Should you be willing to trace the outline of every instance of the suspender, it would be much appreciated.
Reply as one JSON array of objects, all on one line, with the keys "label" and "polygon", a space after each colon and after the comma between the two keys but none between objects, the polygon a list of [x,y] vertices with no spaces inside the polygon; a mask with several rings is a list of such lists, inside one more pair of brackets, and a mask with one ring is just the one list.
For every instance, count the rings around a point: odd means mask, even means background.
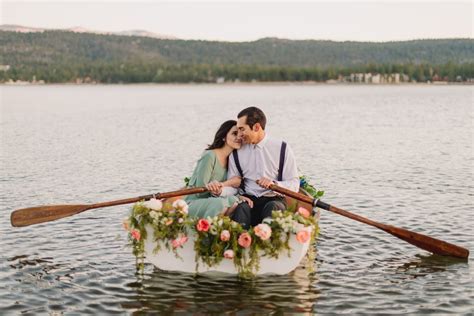
[{"label": "suspender", "polygon": [[[281,145],[279,163],[278,175],[277,180],[282,182],[283,178],[283,171],[284,165],[285,155],[287,144],[283,141]],[[242,179],[240,187],[245,193],[245,179],[243,175],[243,171],[241,167],[239,159],[237,150],[234,150],[232,153],[233,158],[235,162],[236,167]]]},{"label": "suspender", "polygon": [[284,163],[286,147],[287,143],[283,141],[281,146],[280,155],[279,165],[278,176],[277,180],[280,181],[282,181],[283,177],[282,178]]},{"label": "suspender", "polygon": [[243,177],[243,173],[238,156],[237,150],[234,150],[232,153],[232,155],[234,159],[236,166],[237,169],[242,179],[240,186],[240,187],[245,193],[245,178]]}]

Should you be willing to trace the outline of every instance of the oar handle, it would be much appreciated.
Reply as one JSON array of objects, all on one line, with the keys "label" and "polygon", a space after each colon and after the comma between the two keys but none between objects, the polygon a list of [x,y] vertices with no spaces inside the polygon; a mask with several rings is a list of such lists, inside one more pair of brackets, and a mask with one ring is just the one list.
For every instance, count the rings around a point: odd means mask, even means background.
[{"label": "oar handle", "polygon": [[274,191],[285,195],[296,199],[309,204],[319,207],[323,208],[325,208],[318,205],[317,206],[319,200],[314,199],[313,197],[309,196],[296,192],[290,190],[279,186],[274,184],[270,186],[270,189]]}]

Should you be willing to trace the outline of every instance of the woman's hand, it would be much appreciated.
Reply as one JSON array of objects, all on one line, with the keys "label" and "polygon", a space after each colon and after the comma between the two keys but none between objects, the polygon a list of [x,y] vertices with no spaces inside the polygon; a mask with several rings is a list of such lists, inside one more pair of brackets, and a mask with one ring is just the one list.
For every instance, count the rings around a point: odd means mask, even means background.
[{"label": "woman's hand", "polygon": [[222,183],[214,180],[214,181],[209,182],[206,186],[206,187],[212,195],[218,196],[222,193],[222,189],[223,185]]},{"label": "woman's hand", "polygon": [[242,202],[246,203],[251,207],[249,208],[253,208],[253,201],[249,198],[244,196],[240,196],[239,198]]},{"label": "woman's hand", "polygon": [[239,201],[234,203],[232,206],[226,209],[225,209],[223,214],[230,217],[233,213],[237,207],[240,203],[248,203],[248,204],[252,209],[253,207],[253,202],[250,198],[243,196],[239,196]]}]

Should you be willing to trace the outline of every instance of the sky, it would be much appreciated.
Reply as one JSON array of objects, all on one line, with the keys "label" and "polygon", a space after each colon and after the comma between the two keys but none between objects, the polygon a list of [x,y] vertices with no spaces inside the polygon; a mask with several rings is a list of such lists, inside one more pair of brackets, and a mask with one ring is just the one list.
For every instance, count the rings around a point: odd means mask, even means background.
[{"label": "sky", "polygon": [[346,0],[342,1],[259,1],[190,1],[108,1],[23,1],[1,0],[0,24],[15,24],[32,27],[57,28],[83,27],[91,30],[106,31],[145,30],[182,39],[194,39],[228,41],[252,41],[266,37],[274,37],[292,39],[308,39],[346,41],[368,41],[377,42],[434,38],[474,38],[473,22],[474,8],[473,1],[371,1]]}]

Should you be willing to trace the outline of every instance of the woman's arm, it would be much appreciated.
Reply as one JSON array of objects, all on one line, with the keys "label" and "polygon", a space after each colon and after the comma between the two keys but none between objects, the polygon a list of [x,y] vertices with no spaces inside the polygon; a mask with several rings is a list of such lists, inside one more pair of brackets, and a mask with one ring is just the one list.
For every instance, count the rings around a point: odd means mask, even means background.
[{"label": "woman's arm", "polygon": [[237,176],[235,176],[225,181],[221,182],[222,184],[222,186],[227,187],[239,188],[241,183],[241,177]]},{"label": "woman's arm", "polygon": [[241,181],[241,177],[236,176],[232,178],[222,182],[214,181],[212,181],[206,185],[206,186],[211,193],[212,195],[219,196],[219,195],[224,196],[229,196],[237,194],[237,190],[240,186]]},{"label": "woman's arm", "polygon": [[[213,169],[215,164],[215,160],[211,155],[206,152],[206,153],[202,155],[198,161],[196,166],[191,177],[189,184],[192,187],[199,187],[206,186],[211,180]],[[200,198],[208,197],[209,193],[205,192],[194,195]]]}]

